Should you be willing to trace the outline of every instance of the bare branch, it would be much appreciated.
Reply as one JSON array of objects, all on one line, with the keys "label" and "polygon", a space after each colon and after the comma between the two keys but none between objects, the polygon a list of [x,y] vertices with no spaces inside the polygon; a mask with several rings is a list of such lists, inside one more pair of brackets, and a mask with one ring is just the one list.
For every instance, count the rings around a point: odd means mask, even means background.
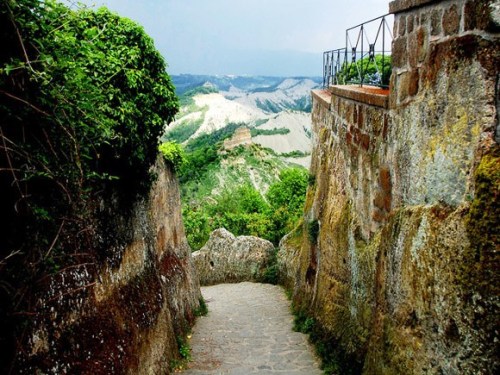
[{"label": "bare branch", "polygon": [[65,223],[65,220],[63,219],[61,224],[56,235],[49,248],[47,252],[44,257],[45,260],[49,255],[55,245],[56,244],[63,227]]},{"label": "bare branch", "polygon": [[5,152],[8,165],[12,173],[14,183],[18,189],[21,196],[22,197],[24,197],[19,181],[14,170],[15,170],[12,163],[9,152],[7,151],[7,147],[5,138],[3,133],[3,129],[0,125],[0,136],[2,139],[2,141]]},{"label": "bare branch", "polygon": [[37,107],[25,100],[7,92],[3,90],[0,90],[0,94],[1,93],[13,99],[21,102],[29,106],[29,107],[42,114],[50,117],[50,114]]},{"label": "bare branch", "polygon": [[21,250],[18,250],[11,252],[9,255],[4,258],[0,260],[0,265],[1,265],[5,264],[8,259],[16,255],[21,253]]},{"label": "bare branch", "polygon": [[32,72],[34,72],[34,70],[31,65],[29,57],[26,49],[20,32],[15,21],[15,18],[13,13],[12,10],[8,4],[6,4],[10,17],[12,24],[15,30],[20,43],[21,47],[22,48],[26,63]]}]

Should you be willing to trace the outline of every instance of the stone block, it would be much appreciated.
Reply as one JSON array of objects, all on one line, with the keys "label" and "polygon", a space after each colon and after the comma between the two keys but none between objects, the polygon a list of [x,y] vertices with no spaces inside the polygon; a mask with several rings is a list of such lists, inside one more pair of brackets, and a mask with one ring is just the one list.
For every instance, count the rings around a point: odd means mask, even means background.
[{"label": "stone block", "polygon": [[427,57],[428,51],[428,44],[429,42],[428,33],[426,29],[422,27],[420,27],[417,31],[417,57],[418,63],[421,63],[425,61]]},{"label": "stone block", "polygon": [[360,129],[363,129],[364,125],[364,114],[365,108],[364,106],[360,106],[358,107],[357,124]]},{"label": "stone block", "polygon": [[225,229],[221,228],[212,232],[209,239],[202,249],[193,253],[193,259],[196,270],[199,276],[201,285],[211,285],[221,283],[226,283],[248,281],[256,281],[261,280],[270,261],[274,247],[272,243],[266,240],[251,236],[242,236],[236,237]]},{"label": "stone block", "polygon": [[414,17],[413,15],[409,15],[407,18],[406,23],[407,33],[412,33],[414,29]]},{"label": "stone block", "polygon": [[441,9],[434,9],[431,14],[430,18],[431,22],[431,35],[434,36],[440,35],[442,31],[442,17],[443,19],[442,13],[443,13]]},{"label": "stone block", "polygon": [[412,9],[420,7],[426,5],[426,4],[434,2],[436,0],[394,0],[389,3],[389,13],[395,14],[408,11]]},{"label": "stone block", "polygon": [[493,32],[498,32],[500,28],[500,24],[493,21],[492,17],[490,5],[491,1],[468,0],[464,7],[463,20],[464,18],[464,31],[477,30],[483,30]]},{"label": "stone block", "polygon": [[406,33],[406,17],[402,16],[401,16],[399,20],[398,29],[398,35],[400,36],[404,36]]},{"label": "stone block", "polygon": [[380,190],[378,190],[375,195],[373,202],[374,206],[378,208],[380,210],[384,209],[385,205],[385,197],[382,191]]},{"label": "stone block", "polygon": [[410,75],[407,71],[403,73],[399,74],[397,79],[398,83],[397,91],[398,97],[398,101],[399,103],[403,102],[407,99],[409,95]]},{"label": "stone block", "polygon": [[381,210],[377,208],[373,208],[375,209],[372,212],[372,218],[375,222],[379,222],[379,223],[384,221],[386,217],[386,214]]},{"label": "stone block", "polygon": [[442,24],[445,35],[449,36],[458,34],[459,30],[460,22],[460,15],[457,6],[454,4],[448,8],[444,13],[443,20]]},{"label": "stone block", "polygon": [[366,151],[368,151],[370,146],[370,137],[368,134],[360,133],[360,143],[362,148]]},{"label": "stone block", "polygon": [[379,171],[379,184],[383,191],[390,194],[392,189],[392,185],[391,178],[390,170],[386,167],[381,167]]},{"label": "stone block", "polygon": [[408,91],[409,96],[414,96],[418,93],[419,87],[419,70],[415,69],[410,72]]},{"label": "stone block", "polygon": [[360,144],[361,140],[361,134],[360,130],[353,126],[352,131],[354,142],[354,143],[359,144]]},{"label": "stone block", "polygon": [[417,66],[418,60],[419,49],[418,46],[418,33],[414,32],[408,35],[408,60],[409,66],[413,68]]},{"label": "stone block", "polygon": [[393,41],[392,52],[392,60],[393,68],[399,68],[403,67],[407,65],[407,37],[401,37],[397,38]]},{"label": "stone block", "polygon": [[385,140],[387,137],[388,132],[389,128],[389,118],[388,114],[384,114],[384,122],[382,134],[383,139]]},{"label": "stone block", "polygon": [[383,207],[387,212],[391,212],[392,200],[392,194],[386,194],[384,197]]},{"label": "stone block", "polygon": [[351,145],[353,140],[353,137],[351,132],[349,130],[346,134],[346,141],[347,145]]}]

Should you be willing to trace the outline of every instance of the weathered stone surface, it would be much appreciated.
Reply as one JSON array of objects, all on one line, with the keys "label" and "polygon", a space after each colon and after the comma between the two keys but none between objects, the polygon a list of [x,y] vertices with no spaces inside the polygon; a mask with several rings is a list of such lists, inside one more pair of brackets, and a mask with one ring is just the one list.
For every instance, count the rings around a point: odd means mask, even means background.
[{"label": "weathered stone surface", "polygon": [[389,3],[389,12],[392,13],[398,13],[410,10],[413,8],[419,7],[425,5],[429,3],[435,2],[438,0],[394,0]]},{"label": "weathered stone surface", "polygon": [[279,286],[267,284],[243,282],[236,284],[221,284],[201,288],[209,307],[209,314],[199,319],[194,327],[191,342],[193,360],[188,365],[188,369],[182,373],[188,375],[213,375],[228,374],[255,375],[260,374],[271,375],[275,374],[288,375],[322,375],[322,371],[305,334],[291,331],[293,319],[290,309],[290,303]]},{"label": "weathered stone surface", "polygon": [[[400,26],[399,17],[419,19],[415,40],[412,35],[397,36],[394,45],[400,55],[408,42],[422,51],[408,60],[404,55],[393,58],[393,74],[391,80],[390,111],[365,105],[363,128],[359,130],[359,121],[353,122],[348,107],[362,105],[354,99],[332,95],[331,110],[327,112],[321,98],[313,95],[313,130],[317,141],[313,150],[311,171],[316,177],[316,183],[307,193],[303,226],[286,237],[281,243],[278,258],[285,285],[293,288],[295,306],[311,314],[322,325],[326,336],[345,357],[357,362],[365,374],[421,374],[425,373],[470,374],[490,374],[499,372],[500,260],[499,256],[500,208],[498,201],[500,177],[500,149],[496,132],[498,128],[498,68],[500,64],[498,35],[477,28],[474,33],[458,30],[451,9],[455,9],[462,24],[472,16],[466,13],[474,7],[464,0],[436,1],[395,1],[401,13],[396,14],[395,23]],[[368,153],[357,143],[365,133],[373,139]],[[436,15],[436,23],[444,27],[432,35],[432,15]],[[309,233],[315,223],[319,224],[319,235],[315,239]],[[318,114],[329,115],[330,119],[317,122]],[[387,128],[382,137],[380,128]]]},{"label": "weathered stone surface", "polygon": [[443,20],[443,27],[445,35],[453,35],[458,33],[460,24],[460,15],[457,8],[456,4],[451,5],[444,13]]},{"label": "weathered stone surface", "polygon": [[239,146],[248,146],[252,144],[252,139],[250,130],[246,127],[239,127],[235,132],[231,138],[224,140],[223,146],[225,150],[231,150]]},{"label": "weathered stone surface", "polygon": [[99,213],[106,218],[96,230],[96,243],[103,242],[103,259],[96,259],[96,264],[83,264],[65,269],[45,279],[38,296],[37,306],[34,306],[33,326],[24,336],[23,351],[18,353],[14,367],[15,373],[26,374],[169,374],[171,361],[179,359],[177,337],[184,335],[194,321],[194,310],[198,308],[201,295],[181,217],[179,188],[176,176],[159,160],[151,172],[156,174],[157,179],[147,197],[134,203],[133,207],[121,207],[119,197],[101,201]]},{"label": "weathered stone surface", "polygon": [[203,248],[193,253],[194,264],[197,270],[201,285],[211,285],[221,283],[226,283],[248,281],[258,281],[262,279],[266,268],[269,264],[274,248],[271,242],[252,236],[242,236],[236,237],[224,228],[220,228],[212,232],[209,239]]}]

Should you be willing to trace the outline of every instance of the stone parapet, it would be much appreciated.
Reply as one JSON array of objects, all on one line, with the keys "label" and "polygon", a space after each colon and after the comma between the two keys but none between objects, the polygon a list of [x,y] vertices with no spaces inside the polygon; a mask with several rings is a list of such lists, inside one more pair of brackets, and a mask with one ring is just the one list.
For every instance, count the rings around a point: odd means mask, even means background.
[{"label": "stone parapet", "polygon": [[394,14],[412,10],[412,9],[416,8],[433,3],[439,2],[441,0],[394,0],[396,1],[391,1],[389,4],[389,13]]}]

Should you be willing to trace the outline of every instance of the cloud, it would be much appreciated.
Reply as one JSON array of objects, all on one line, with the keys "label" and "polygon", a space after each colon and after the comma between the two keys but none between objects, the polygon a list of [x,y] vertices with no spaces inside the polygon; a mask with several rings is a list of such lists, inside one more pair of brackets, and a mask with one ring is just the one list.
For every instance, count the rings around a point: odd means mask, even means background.
[{"label": "cloud", "polygon": [[[291,66],[296,66],[296,75],[305,75],[314,71],[313,58],[307,57],[309,53],[316,53],[320,62],[322,51],[340,47],[345,44],[345,29],[364,21],[386,13],[388,8],[388,0],[360,0],[340,1],[318,0],[209,0],[144,0],[139,2],[135,0],[101,0],[97,1],[83,0],[88,4],[105,5],[120,14],[141,23],[145,29],[155,40],[157,47],[170,63],[170,72],[175,73],[211,73],[223,73],[225,69],[228,73],[241,74],[249,70],[248,65],[252,60],[256,65],[254,71],[274,73],[279,70],[288,71]],[[301,60],[291,62],[282,56],[287,55]],[[279,64],[285,64],[281,69],[276,69]]]}]

